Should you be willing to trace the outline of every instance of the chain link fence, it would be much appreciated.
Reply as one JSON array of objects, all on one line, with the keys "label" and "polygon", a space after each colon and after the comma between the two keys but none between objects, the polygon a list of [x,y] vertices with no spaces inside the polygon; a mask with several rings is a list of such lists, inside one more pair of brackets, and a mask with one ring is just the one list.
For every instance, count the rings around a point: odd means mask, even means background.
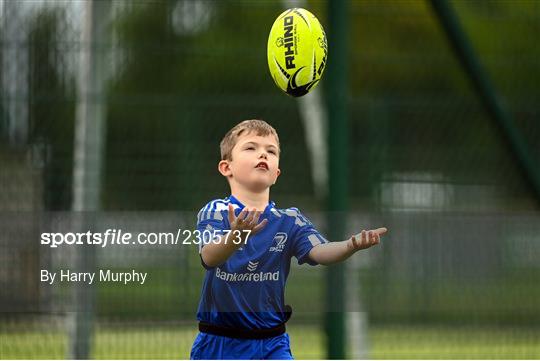
[{"label": "chain link fence", "polygon": [[[269,29],[284,4],[267,1],[206,1],[190,0],[137,2],[111,1],[110,19],[102,19],[108,35],[87,47],[79,40],[87,17],[84,1],[5,1],[0,1],[0,139],[0,308],[0,358],[67,358],[72,313],[77,311],[70,286],[49,287],[39,282],[39,270],[64,268],[74,262],[73,247],[53,248],[39,246],[40,232],[69,229],[72,203],[75,125],[81,55],[90,48],[103,62],[104,90],[90,96],[90,102],[104,106],[106,122],[101,177],[99,228],[166,232],[194,227],[196,213],[208,200],[228,195],[229,190],[216,169],[221,138],[235,123],[248,118],[263,118],[278,129],[282,150],[280,180],[271,190],[278,207],[299,206],[324,233],[326,214],[316,189],[313,168],[321,167],[309,146],[297,102],[277,91],[266,67],[266,43]],[[349,233],[384,225],[391,230],[381,246],[347,262],[347,276],[350,289],[346,308],[347,318],[365,324],[368,336],[362,352],[372,358],[540,358],[540,252],[538,203],[467,81],[427,1],[350,1],[349,74],[350,213],[346,214]],[[146,270],[151,278],[141,287],[101,284],[95,287],[95,320],[90,357],[97,358],[187,358],[196,332],[195,315],[203,274],[195,246],[152,246],[96,249],[96,267],[120,270]],[[540,164],[540,136],[538,104],[540,4],[526,0],[482,2],[452,1],[466,32],[536,164]],[[286,296],[296,310],[289,327],[295,358],[326,358],[324,315],[325,269],[293,265]],[[305,5],[326,25],[327,1],[307,1]],[[350,338],[349,356],[359,357],[358,340]]]}]

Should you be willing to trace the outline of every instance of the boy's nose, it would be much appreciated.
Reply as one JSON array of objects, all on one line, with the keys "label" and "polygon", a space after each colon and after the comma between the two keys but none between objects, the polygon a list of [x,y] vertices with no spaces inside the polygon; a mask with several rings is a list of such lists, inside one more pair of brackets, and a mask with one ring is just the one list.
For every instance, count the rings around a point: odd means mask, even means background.
[{"label": "boy's nose", "polygon": [[267,153],[266,152],[262,152],[260,156],[260,158],[264,158],[267,159]]}]

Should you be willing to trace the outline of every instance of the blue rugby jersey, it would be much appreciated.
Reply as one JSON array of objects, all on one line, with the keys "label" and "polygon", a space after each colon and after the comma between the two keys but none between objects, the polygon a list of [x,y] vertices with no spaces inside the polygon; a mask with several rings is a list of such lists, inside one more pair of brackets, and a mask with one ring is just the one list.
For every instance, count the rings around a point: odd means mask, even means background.
[{"label": "blue rugby jersey", "polygon": [[[203,264],[206,269],[197,315],[198,320],[217,325],[247,329],[270,328],[285,322],[284,308],[285,304],[284,295],[286,281],[289,273],[291,258],[295,256],[300,264],[306,263],[316,265],[308,256],[311,249],[320,244],[328,242],[300,212],[297,208],[277,209],[274,203],[270,201],[259,220],[268,219],[268,223],[258,234],[249,236],[247,243],[237,250],[225,263],[215,267],[209,267]],[[236,217],[245,206],[232,195],[230,197],[210,201],[198,214],[197,228],[201,233],[207,230],[207,236],[211,232],[230,229],[228,218],[228,207],[232,202]],[[200,243],[199,254],[204,245]]]}]

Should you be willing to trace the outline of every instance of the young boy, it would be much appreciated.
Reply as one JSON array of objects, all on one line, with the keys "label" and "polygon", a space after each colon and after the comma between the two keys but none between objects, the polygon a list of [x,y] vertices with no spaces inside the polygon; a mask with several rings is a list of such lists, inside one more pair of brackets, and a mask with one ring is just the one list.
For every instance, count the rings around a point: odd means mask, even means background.
[{"label": "young boy", "polygon": [[220,145],[222,155],[217,169],[228,180],[231,190],[231,197],[211,201],[199,211],[197,228],[203,236],[199,249],[202,264],[206,270],[197,316],[200,332],[196,338],[191,351],[191,359],[292,359],[288,335],[285,331],[285,323],[290,316],[291,310],[285,305],[284,290],[292,256],[297,258],[299,264],[325,265],[345,260],[359,250],[378,244],[387,228],[365,231],[342,242],[328,242],[296,208],[278,209],[269,199],[269,190],[280,175],[279,163],[280,149],[278,136],[274,128],[262,120],[246,120],[233,127],[225,136]]}]

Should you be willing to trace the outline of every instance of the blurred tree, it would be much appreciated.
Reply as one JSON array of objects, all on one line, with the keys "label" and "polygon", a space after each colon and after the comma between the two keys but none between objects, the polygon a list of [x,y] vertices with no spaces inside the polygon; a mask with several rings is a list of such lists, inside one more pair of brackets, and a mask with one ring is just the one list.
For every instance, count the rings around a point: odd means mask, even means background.
[{"label": "blurred tree", "polygon": [[[113,52],[118,60],[110,85],[109,96],[106,185],[106,203],[108,208],[163,209],[195,209],[208,199],[227,193],[227,187],[213,166],[218,160],[218,144],[223,134],[239,120],[256,117],[266,119],[279,129],[284,149],[281,167],[286,171],[272,194],[279,199],[293,198],[301,203],[313,194],[305,144],[294,100],[279,93],[268,74],[265,55],[268,29],[281,10],[280,3],[231,1],[163,1],[137,4],[120,13],[115,26],[118,48]],[[351,1],[350,77],[352,192],[356,202],[369,206],[375,201],[383,178],[401,174],[432,174],[446,182],[494,185],[501,191],[521,199],[527,197],[513,164],[477,99],[426,2],[413,0],[373,1]],[[538,56],[533,35],[539,28],[532,1],[496,2],[488,6],[466,2],[454,2],[482,63],[492,76],[500,94],[507,100],[533,147],[540,150],[538,132],[530,131],[539,112],[533,105],[538,96],[534,87],[540,75],[535,60]],[[326,24],[326,1],[308,1],[307,6]],[[499,13],[506,21],[497,22]]]},{"label": "blurred tree", "polygon": [[[7,139],[7,120],[5,115],[4,106],[4,100],[5,102],[4,98],[0,99],[0,139],[2,140]],[[0,94],[5,94],[3,87],[4,82],[3,79],[3,73],[4,72],[0,71]],[[0,47],[0,64],[3,64],[3,47]],[[3,39],[3,36],[2,29],[0,26],[0,39]]]},{"label": "blurred tree", "polygon": [[114,209],[169,209],[196,210],[210,199],[227,195],[229,191],[226,183],[216,170],[219,157],[219,142],[226,131],[241,120],[260,117],[274,125],[280,133],[282,144],[286,150],[282,159],[282,165],[289,173],[278,186],[283,198],[288,194],[313,194],[305,143],[298,141],[298,134],[303,134],[294,100],[283,95],[276,89],[267,70],[266,58],[267,26],[263,32],[260,24],[270,24],[281,11],[279,4],[256,5],[238,1],[204,2],[205,19],[200,21],[207,25],[190,28],[186,19],[198,16],[197,7],[186,6],[186,1],[164,1],[135,6],[120,14],[114,26],[120,51],[116,51],[120,64],[110,83],[109,97],[106,182],[106,207]]},{"label": "blurred tree", "polygon": [[[375,200],[381,180],[385,177],[389,181],[400,174],[433,174],[435,178],[442,176],[445,182],[496,185],[502,192],[517,198],[526,199],[528,195],[511,159],[479,102],[449,46],[427,2],[418,0],[374,1],[351,1],[352,32],[350,39],[351,148],[353,168],[353,195],[366,205]],[[534,46],[534,34],[538,33],[538,14],[532,10],[539,6],[530,1],[492,2],[488,6],[477,2],[455,1],[456,9],[482,63],[493,78],[496,90],[507,102],[530,142],[529,146],[531,150],[540,148],[540,134],[532,131],[532,120],[538,117],[538,110],[533,105],[539,92],[533,89],[540,75],[537,63],[539,48]],[[313,2],[316,12],[325,24],[325,3]]]},{"label": "blurred tree", "polygon": [[75,81],[68,73],[66,62],[67,55],[64,51],[60,38],[61,24],[66,21],[66,10],[58,7],[43,7],[31,18],[29,28],[29,94],[30,142],[39,152],[44,161],[44,205],[47,210],[68,210],[71,206],[73,151],[74,113],[74,103],[72,95],[75,88]]}]

